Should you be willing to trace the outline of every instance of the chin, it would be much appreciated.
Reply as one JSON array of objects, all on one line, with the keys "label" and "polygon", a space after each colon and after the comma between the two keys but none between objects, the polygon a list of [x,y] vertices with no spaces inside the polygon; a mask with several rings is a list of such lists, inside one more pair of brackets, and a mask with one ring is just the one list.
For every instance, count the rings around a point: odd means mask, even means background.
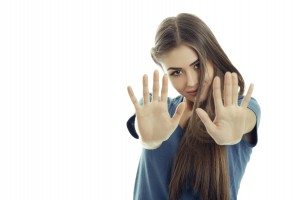
[{"label": "chin", "polygon": [[192,102],[195,102],[196,98],[196,97],[197,96],[193,97],[189,95],[185,96],[185,98]]},{"label": "chin", "polygon": [[[196,97],[198,96],[193,96],[187,93],[182,94],[181,92],[181,95],[185,97],[185,99],[189,100],[189,101],[194,103],[196,101]],[[203,95],[200,96],[200,101],[203,101],[204,97],[203,99]]]},{"label": "chin", "polygon": [[189,98],[190,101],[195,102],[196,100],[196,96],[193,98]]},{"label": "chin", "polygon": [[[194,103],[196,101],[196,97],[198,96],[193,97],[190,96],[186,97],[188,100]],[[202,96],[200,96],[200,102],[204,101],[206,99]]]}]

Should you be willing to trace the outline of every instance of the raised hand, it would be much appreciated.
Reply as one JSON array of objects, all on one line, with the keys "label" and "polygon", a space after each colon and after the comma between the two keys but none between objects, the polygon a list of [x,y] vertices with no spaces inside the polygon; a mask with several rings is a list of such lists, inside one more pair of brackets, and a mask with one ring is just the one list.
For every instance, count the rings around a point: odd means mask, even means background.
[{"label": "raised hand", "polygon": [[168,97],[168,78],[166,73],[162,79],[162,84],[161,97],[159,97],[159,72],[155,69],[153,80],[153,97],[151,102],[149,102],[149,98],[148,79],[147,75],[143,75],[143,95],[144,105],[142,106],[139,104],[130,86],[127,87],[128,93],[133,104],[135,108],[136,114],[136,121],[138,124],[138,133],[140,138],[144,144],[160,144],[169,138],[179,124],[179,122],[186,105],[185,101],[179,104],[173,117],[171,118],[168,111],[167,99]]},{"label": "raised hand", "polygon": [[238,104],[238,81],[237,74],[235,73],[226,72],[224,82],[224,106],[223,104],[221,94],[220,78],[215,76],[213,83],[213,93],[215,108],[215,113],[216,115],[214,121],[211,120],[206,112],[202,108],[197,108],[196,111],[201,120],[204,124],[207,131],[217,144],[222,145],[230,145],[238,143],[242,138],[243,134],[246,132],[247,114],[247,107],[251,98],[252,93],[254,85],[251,84],[240,106]]}]

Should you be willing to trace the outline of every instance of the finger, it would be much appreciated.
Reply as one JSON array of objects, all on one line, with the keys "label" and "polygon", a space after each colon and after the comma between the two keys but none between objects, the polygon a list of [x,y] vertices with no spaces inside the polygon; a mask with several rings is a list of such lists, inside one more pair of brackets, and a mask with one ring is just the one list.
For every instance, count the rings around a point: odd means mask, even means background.
[{"label": "finger", "polygon": [[198,108],[197,107],[196,112],[201,120],[205,126],[207,131],[211,134],[216,132],[216,127],[215,125],[210,118],[207,113],[207,112],[200,108]]},{"label": "finger", "polygon": [[140,108],[139,102],[137,100],[131,87],[132,86],[128,86],[127,89],[129,95],[132,102],[134,106],[136,111]]},{"label": "finger", "polygon": [[172,118],[173,119],[171,119],[173,123],[178,124],[183,113],[187,105],[187,103],[185,102],[183,102],[179,104],[176,109],[175,113]]},{"label": "finger", "polygon": [[167,102],[168,88],[168,79],[167,74],[164,74],[163,77],[162,84],[161,97],[161,101]]},{"label": "finger", "polygon": [[153,84],[153,101],[158,101],[159,84],[159,74],[158,70],[156,70],[154,71]]},{"label": "finger", "polygon": [[236,73],[232,73],[232,102],[233,104],[238,105],[238,78]]},{"label": "finger", "polygon": [[225,74],[224,87],[224,106],[227,106],[232,105],[232,77],[230,72],[226,72]]},{"label": "finger", "polygon": [[143,77],[143,95],[144,105],[148,104],[149,102],[149,94],[148,81],[148,77],[146,73]]},{"label": "finger", "polygon": [[243,99],[242,104],[241,102],[241,107],[246,108],[247,108],[251,98],[253,92],[254,86],[254,85],[255,84],[251,83],[248,90],[246,95]]},{"label": "finger", "polygon": [[217,75],[214,79],[213,84],[213,95],[214,99],[215,109],[216,114],[223,108],[223,104],[221,94],[220,78]]}]

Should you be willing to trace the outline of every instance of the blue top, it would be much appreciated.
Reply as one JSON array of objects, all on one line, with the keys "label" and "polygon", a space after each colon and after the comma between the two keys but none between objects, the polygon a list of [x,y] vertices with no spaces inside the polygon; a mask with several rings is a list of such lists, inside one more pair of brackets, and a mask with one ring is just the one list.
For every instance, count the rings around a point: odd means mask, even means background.
[{"label": "blue top", "polygon": [[[143,148],[142,149],[136,176],[134,190],[134,200],[168,200],[168,186],[170,181],[172,164],[176,154],[177,148],[180,142],[183,132],[182,127],[178,126],[168,140],[164,141],[159,148],[151,150]],[[256,114],[256,124],[251,134],[255,135],[255,140],[253,144],[248,143],[247,141],[243,139],[238,143],[234,145],[229,145],[227,146],[230,181],[231,200],[236,200],[240,182],[245,171],[246,166],[250,158],[252,152],[252,148],[257,145],[257,130],[260,120],[260,108],[257,102],[254,98],[251,98],[248,107],[250,109]],[[183,101],[183,96],[180,95],[173,99],[168,98],[168,110],[171,117],[174,113],[179,103]],[[127,122],[127,127],[130,133],[133,137],[139,139],[134,126],[135,116],[134,114]],[[180,200],[199,200],[199,195],[194,194],[193,191],[183,191]],[[241,95],[238,100],[238,105],[240,105],[243,97]],[[139,104],[143,104],[141,99]]]}]

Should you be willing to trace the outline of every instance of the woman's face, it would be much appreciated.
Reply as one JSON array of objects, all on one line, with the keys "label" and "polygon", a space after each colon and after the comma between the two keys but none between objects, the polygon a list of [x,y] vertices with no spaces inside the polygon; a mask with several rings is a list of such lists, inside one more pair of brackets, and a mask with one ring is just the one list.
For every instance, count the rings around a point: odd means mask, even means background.
[{"label": "woman's face", "polygon": [[[190,93],[196,90],[200,86],[198,80],[200,71],[199,70],[199,60],[197,55],[195,51],[191,48],[185,45],[180,45],[166,54],[161,58],[161,63],[165,71],[168,75],[170,81],[175,89],[182,95],[187,99],[193,102],[195,101],[196,93]],[[214,72],[213,67],[211,62],[207,62],[205,68],[205,80],[202,92],[200,96],[200,102],[206,99],[209,87],[211,84],[214,76]]]}]

